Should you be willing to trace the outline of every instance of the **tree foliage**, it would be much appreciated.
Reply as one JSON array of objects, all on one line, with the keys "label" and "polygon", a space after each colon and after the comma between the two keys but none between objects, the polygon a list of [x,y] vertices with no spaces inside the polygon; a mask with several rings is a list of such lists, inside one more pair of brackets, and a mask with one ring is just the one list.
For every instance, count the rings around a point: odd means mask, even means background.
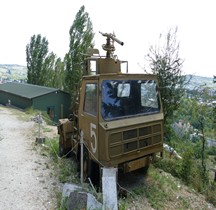
[{"label": "tree foliage", "polygon": [[209,104],[208,101],[212,101],[214,97],[210,96],[206,91],[209,89],[203,89],[199,91],[199,100],[201,97],[201,101],[198,100],[198,98],[182,98],[180,101],[180,105],[177,111],[174,112],[174,117],[176,121],[182,120],[186,123],[191,123],[189,124],[193,126],[193,128],[199,130],[200,133],[204,129],[205,134],[210,138],[214,138],[215,122],[215,117],[214,106]]},{"label": "tree foliage", "polygon": [[43,66],[44,78],[43,84],[44,86],[56,88],[63,89],[64,75],[64,67],[63,63],[60,58],[57,58],[57,57],[52,51],[46,58]]},{"label": "tree foliage", "polygon": [[29,44],[27,44],[26,48],[26,52],[27,70],[28,68],[27,77],[27,82],[31,84],[39,85],[43,85],[44,76],[43,67],[44,62],[46,57],[48,53],[48,40],[44,37],[42,37],[39,33],[38,35],[34,35],[32,36]]},{"label": "tree foliage", "polygon": [[55,59],[56,57],[54,53],[50,53],[45,59],[42,67],[43,77],[42,85],[50,87],[52,87],[52,83],[54,71],[53,72],[55,61]]},{"label": "tree foliage", "polygon": [[38,85],[62,89],[63,87],[63,81],[64,77],[63,73],[64,69],[63,63],[60,58],[56,58],[58,57],[52,52],[48,54],[48,40],[44,37],[42,37],[39,33],[38,35],[34,35],[32,36],[29,44],[28,43],[26,47],[26,51],[27,69],[28,69],[27,76],[27,81],[28,83]]},{"label": "tree foliage", "polygon": [[63,90],[64,78],[65,80],[64,73],[64,63],[65,62],[61,61],[61,58],[57,58],[55,61],[54,69],[54,73],[52,83],[52,87],[58,88]]},{"label": "tree foliage", "polygon": [[[179,56],[179,44],[177,41],[177,27],[173,30],[171,28],[165,36],[160,35],[160,41],[158,46],[151,46],[149,50],[150,51],[147,57],[148,62],[149,60],[149,65],[152,73],[158,75],[159,83],[161,94],[163,106],[165,125],[169,125],[168,121],[173,118],[173,112],[179,107],[179,103],[181,98],[184,94],[184,87],[186,83],[186,77],[182,73],[183,60]],[[164,38],[164,41],[161,39]]]},{"label": "tree foliage", "polygon": [[199,100],[198,100],[195,95],[194,98],[185,98],[181,100],[181,104],[179,109],[175,112],[175,116],[174,114],[176,120],[181,120],[183,119],[185,123],[189,123],[193,127],[192,131],[195,134],[191,135],[190,141],[191,139],[193,143],[194,144],[190,146],[193,147],[195,158],[200,159],[201,159],[201,168],[203,172],[203,176],[205,176],[205,174],[207,167],[208,150],[207,145],[207,137],[210,138],[215,138],[215,134],[214,113],[214,109],[213,104],[212,104],[208,102],[213,101],[213,97],[209,94],[209,89],[205,87],[200,87],[198,92],[200,93],[196,96],[198,96]]},{"label": "tree foliage", "polygon": [[76,15],[74,22],[69,31],[70,37],[69,52],[65,56],[63,61],[59,58],[53,52],[49,53],[48,48],[48,41],[46,37],[42,37],[40,34],[32,36],[30,42],[26,47],[26,52],[27,70],[28,68],[27,77],[27,82],[32,84],[58,88],[63,89],[71,94],[73,100],[75,94],[77,90],[76,87],[84,73],[83,68],[84,55],[89,47],[93,47],[93,43],[92,43],[94,35],[93,30],[92,23],[87,12],[85,12],[85,8],[86,7],[82,6]]},{"label": "tree foliage", "polygon": [[86,7],[82,6],[76,15],[76,17],[71,27],[69,32],[70,36],[69,52],[66,55],[64,61],[65,69],[66,73],[65,78],[64,89],[71,94],[73,100],[76,91],[76,87],[78,84],[83,74],[83,61],[85,57],[84,55],[89,47],[92,47],[93,45],[92,41],[94,36],[92,23],[87,12],[85,12],[85,8]]}]

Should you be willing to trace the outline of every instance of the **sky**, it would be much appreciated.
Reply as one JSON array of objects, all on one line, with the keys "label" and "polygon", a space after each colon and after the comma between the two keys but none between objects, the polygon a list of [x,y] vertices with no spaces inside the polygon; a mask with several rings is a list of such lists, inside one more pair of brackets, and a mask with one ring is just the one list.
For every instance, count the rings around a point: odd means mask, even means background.
[{"label": "sky", "polygon": [[101,55],[105,55],[105,51],[102,50],[101,45],[106,43],[106,39],[98,32],[109,33],[115,33],[116,37],[125,43],[123,47],[115,43],[116,53],[120,60],[127,60],[129,64],[129,73],[143,73],[143,67],[147,66],[146,56],[149,52],[149,47],[158,43],[160,34],[166,34],[170,28],[178,27],[177,40],[180,44],[179,57],[184,60],[183,66],[182,70],[184,74],[190,74],[211,77],[216,74],[216,14],[215,10],[216,0],[143,0],[123,1],[111,0],[107,1],[101,0],[9,0],[5,1],[1,0],[0,5],[0,64],[11,64],[26,65],[26,46],[30,41],[31,36],[39,34],[47,38],[49,45],[49,52],[53,51],[57,56],[63,59],[69,48],[69,30],[73,23],[76,14],[82,5],[85,5],[85,10],[89,15],[92,22],[95,35],[94,39],[95,47],[99,49]]}]

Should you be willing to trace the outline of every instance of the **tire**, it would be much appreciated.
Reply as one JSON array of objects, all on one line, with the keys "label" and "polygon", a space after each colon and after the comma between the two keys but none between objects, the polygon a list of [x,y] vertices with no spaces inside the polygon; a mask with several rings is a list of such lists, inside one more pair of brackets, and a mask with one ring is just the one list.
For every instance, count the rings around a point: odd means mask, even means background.
[{"label": "tire", "polygon": [[[83,180],[84,182],[88,182],[88,178],[91,178],[92,174],[92,162],[89,157],[89,154],[86,148],[84,148],[83,155]],[[80,163],[81,165],[81,161],[80,159]]]},{"label": "tire", "polygon": [[100,171],[100,167],[96,162],[92,161],[91,166],[91,175],[90,180],[91,178],[92,183],[98,192],[101,187],[101,183],[102,185],[101,180],[101,176],[102,178]]},{"label": "tire", "polygon": [[[85,148],[84,147],[83,158],[83,181],[85,182],[89,182],[89,178],[94,186],[98,189],[100,185],[100,168],[98,164],[91,160],[90,159],[88,150]],[[81,168],[81,160],[80,158],[79,168]]]}]

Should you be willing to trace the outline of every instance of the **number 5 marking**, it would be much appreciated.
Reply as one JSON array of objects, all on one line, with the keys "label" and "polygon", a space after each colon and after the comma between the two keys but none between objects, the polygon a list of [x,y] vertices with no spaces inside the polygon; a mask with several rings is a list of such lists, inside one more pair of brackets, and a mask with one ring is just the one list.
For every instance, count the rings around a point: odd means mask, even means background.
[{"label": "number 5 marking", "polygon": [[97,146],[97,139],[95,131],[96,129],[96,125],[92,123],[90,123],[90,136],[95,138],[94,139],[93,142],[94,140],[94,145],[92,141],[91,143],[91,148],[94,154],[95,152],[96,154]]}]

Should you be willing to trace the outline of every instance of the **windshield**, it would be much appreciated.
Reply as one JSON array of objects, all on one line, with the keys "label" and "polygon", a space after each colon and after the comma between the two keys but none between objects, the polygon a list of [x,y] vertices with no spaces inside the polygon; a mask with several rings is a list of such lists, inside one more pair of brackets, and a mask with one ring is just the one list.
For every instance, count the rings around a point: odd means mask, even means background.
[{"label": "windshield", "polygon": [[102,106],[101,113],[104,120],[113,120],[113,119],[129,117],[136,115],[145,115],[149,114],[158,113],[160,110],[159,96],[158,94],[156,82],[153,80],[104,80],[102,83]]}]

